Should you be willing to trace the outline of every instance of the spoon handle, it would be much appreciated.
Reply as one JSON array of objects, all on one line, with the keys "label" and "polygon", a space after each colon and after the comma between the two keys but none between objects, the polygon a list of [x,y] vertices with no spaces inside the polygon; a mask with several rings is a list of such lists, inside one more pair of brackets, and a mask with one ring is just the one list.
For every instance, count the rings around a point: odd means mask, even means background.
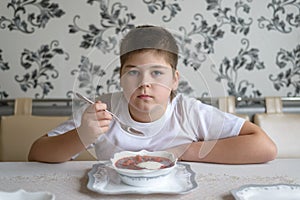
[{"label": "spoon handle", "polygon": [[94,102],[88,98],[78,93],[75,93],[78,97],[90,103],[90,104],[94,104],[96,102]]},{"label": "spoon handle", "polygon": [[[96,103],[94,102],[88,98],[78,93],[75,93],[78,97],[86,101],[91,104],[92,104]],[[114,118],[120,122],[121,122],[119,118],[113,113],[107,110],[104,110],[113,116]]]}]

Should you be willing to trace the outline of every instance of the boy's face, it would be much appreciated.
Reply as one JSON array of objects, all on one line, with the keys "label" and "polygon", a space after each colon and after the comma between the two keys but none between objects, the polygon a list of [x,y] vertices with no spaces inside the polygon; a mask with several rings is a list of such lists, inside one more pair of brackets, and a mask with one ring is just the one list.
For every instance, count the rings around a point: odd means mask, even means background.
[{"label": "boy's face", "polygon": [[170,97],[171,91],[177,89],[179,76],[177,71],[174,71],[169,63],[167,63],[164,57],[150,50],[138,53],[136,53],[128,58],[122,67],[121,76],[121,84],[125,96],[129,103],[129,109],[133,118],[138,121],[153,121],[162,116],[166,108]]}]

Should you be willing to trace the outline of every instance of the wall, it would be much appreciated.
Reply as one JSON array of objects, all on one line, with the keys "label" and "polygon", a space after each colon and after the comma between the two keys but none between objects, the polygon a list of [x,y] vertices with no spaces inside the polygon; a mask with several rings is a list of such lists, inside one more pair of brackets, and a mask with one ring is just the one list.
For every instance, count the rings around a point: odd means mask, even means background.
[{"label": "wall", "polygon": [[192,96],[203,97],[215,97],[229,95],[240,97],[287,96],[300,96],[300,0],[283,0],[279,1],[265,0],[261,1],[241,0],[208,0],[204,1],[178,0],[118,0],[75,0],[71,1],[47,0],[0,0],[0,99],[10,99],[20,97],[30,97],[39,99],[56,98],[70,98],[72,90],[80,91],[90,96],[112,91],[119,90],[118,73],[119,66],[118,57],[118,51],[119,41],[127,31],[135,26],[143,24],[153,24],[163,26],[172,32],[177,39],[180,50],[179,70],[181,74],[181,81],[179,91]]}]

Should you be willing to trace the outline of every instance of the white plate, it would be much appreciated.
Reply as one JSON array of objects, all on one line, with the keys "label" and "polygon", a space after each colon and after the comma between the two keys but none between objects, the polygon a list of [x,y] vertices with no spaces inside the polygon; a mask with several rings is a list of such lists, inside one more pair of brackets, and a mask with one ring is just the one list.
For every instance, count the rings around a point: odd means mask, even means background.
[{"label": "white plate", "polygon": [[0,199],[3,200],[54,200],[55,198],[56,197],[52,194],[48,192],[28,192],[24,190],[20,189],[22,190],[20,190],[13,192],[6,192],[0,191]]},{"label": "white plate", "polygon": [[236,200],[299,200],[300,198],[300,185],[287,184],[283,184],[261,185],[256,185],[252,184],[254,185],[246,185],[239,188],[231,191],[232,195],[234,196]]},{"label": "white plate", "polygon": [[152,194],[156,193],[165,194],[181,194],[186,193],[196,188],[197,184],[195,180],[195,173],[191,169],[189,165],[181,163],[178,163],[175,169],[171,173],[166,176],[164,180],[160,180],[156,185],[142,187],[137,187],[128,185],[122,182],[118,174],[112,167],[110,163],[99,163],[94,165],[90,172],[88,173],[89,181],[87,187],[91,190],[103,194]]}]

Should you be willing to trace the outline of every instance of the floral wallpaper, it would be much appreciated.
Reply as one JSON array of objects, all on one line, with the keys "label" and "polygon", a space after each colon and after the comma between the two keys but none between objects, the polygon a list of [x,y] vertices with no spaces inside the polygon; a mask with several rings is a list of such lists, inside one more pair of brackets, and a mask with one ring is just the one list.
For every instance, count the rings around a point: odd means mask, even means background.
[{"label": "floral wallpaper", "polygon": [[190,95],[198,97],[214,97],[231,95],[242,97],[286,96],[291,97],[300,96],[300,0],[205,0],[201,1],[179,0],[77,0],[69,1],[53,0],[1,0],[0,5],[0,99],[11,99],[19,97],[27,97],[43,99],[52,98],[71,98],[73,89],[91,96],[121,90],[119,83],[119,72],[118,51],[120,40],[131,29],[138,25],[147,24],[162,26],[169,30],[177,40],[180,51],[180,57],[178,67],[181,74],[181,79],[178,91]]}]

